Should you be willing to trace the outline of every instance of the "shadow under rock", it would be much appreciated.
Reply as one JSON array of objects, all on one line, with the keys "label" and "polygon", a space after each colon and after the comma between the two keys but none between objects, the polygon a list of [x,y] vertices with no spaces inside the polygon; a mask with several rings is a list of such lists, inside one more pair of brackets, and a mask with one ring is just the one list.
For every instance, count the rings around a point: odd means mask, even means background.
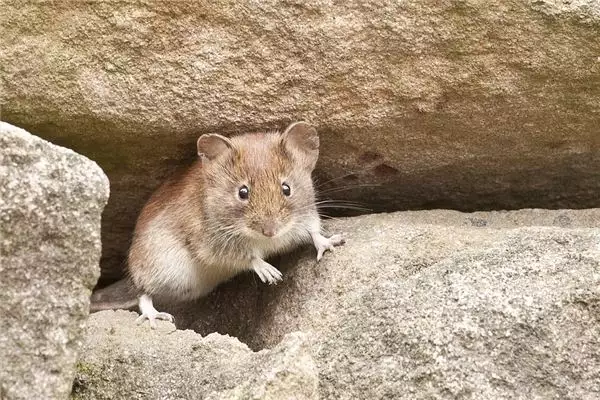
[{"label": "shadow under rock", "polygon": [[308,249],[303,249],[268,260],[273,265],[280,269],[284,276],[283,280],[275,285],[269,285],[262,282],[255,273],[250,271],[242,273],[229,281],[222,284],[207,296],[193,301],[171,304],[156,304],[163,310],[172,314],[178,329],[190,329],[204,336],[214,332],[235,337],[255,351],[259,351],[268,346],[280,341],[283,337],[271,338],[264,338],[264,331],[260,328],[268,324],[272,314],[272,306],[294,286],[294,271],[300,257]]}]

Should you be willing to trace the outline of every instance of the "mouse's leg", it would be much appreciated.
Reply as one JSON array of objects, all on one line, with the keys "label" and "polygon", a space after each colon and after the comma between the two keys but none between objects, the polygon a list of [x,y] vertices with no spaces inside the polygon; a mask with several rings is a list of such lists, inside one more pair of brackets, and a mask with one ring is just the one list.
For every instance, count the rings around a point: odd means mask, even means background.
[{"label": "mouse's leg", "polygon": [[164,312],[159,312],[154,308],[152,300],[150,296],[145,294],[140,297],[139,302],[139,306],[141,314],[136,320],[136,324],[141,324],[147,318],[152,329],[156,329],[156,319],[169,321],[173,323],[174,319],[172,315]]},{"label": "mouse's leg", "polygon": [[251,269],[255,272],[263,282],[271,284],[276,284],[277,282],[282,280],[282,273],[277,269],[273,266],[265,261],[259,258],[253,258],[251,262]]},{"label": "mouse's leg", "polygon": [[340,235],[336,234],[328,238],[324,237],[319,231],[315,231],[310,233],[315,247],[317,251],[317,262],[323,257],[324,252],[328,250],[333,251],[335,246],[339,246],[345,243],[345,239]]}]

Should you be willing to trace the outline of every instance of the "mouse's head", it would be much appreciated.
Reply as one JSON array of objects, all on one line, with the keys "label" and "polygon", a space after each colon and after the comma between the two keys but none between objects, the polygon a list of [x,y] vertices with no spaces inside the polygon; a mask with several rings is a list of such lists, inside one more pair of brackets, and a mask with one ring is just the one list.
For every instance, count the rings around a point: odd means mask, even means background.
[{"label": "mouse's head", "polygon": [[224,240],[234,236],[257,240],[268,240],[281,237],[307,224],[307,219],[315,214],[315,197],[311,174],[318,159],[319,147],[319,139],[316,130],[306,122],[297,122],[292,124],[282,133],[248,134],[230,138],[215,134],[202,135],[197,142],[198,152],[201,158],[204,181],[204,213],[211,229],[220,231]]}]

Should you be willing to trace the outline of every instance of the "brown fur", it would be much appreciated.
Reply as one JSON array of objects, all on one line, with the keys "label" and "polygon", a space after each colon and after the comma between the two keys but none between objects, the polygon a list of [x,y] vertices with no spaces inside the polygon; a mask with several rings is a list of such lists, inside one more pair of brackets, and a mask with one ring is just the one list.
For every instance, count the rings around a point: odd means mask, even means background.
[{"label": "brown fur", "polygon": [[[155,277],[168,267],[157,261],[162,255],[155,249],[162,237],[187,250],[198,266],[198,273],[211,285],[244,269],[257,252],[262,257],[298,244],[308,238],[309,227],[318,224],[311,174],[318,156],[318,137],[315,130],[304,123],[290,132],[247,134],[228,139],[218,135],[205,135],[198,140],[198,151],[203,155],[187,171],[167,181],[152,195],[139,216],[129,256],[129,272],[135,285],[148,294],[158,294],[178,291],[178,286],[172,287]],[[273,226],[279,229],[289,229],[290,234],[278,244],[261,236],[263,226]],[[238,199],[238,189],[245,184],[250,190],[249,200],[245,201]],[[291,196],[287,197],[282,194],[282,179],[291,186]]]}]

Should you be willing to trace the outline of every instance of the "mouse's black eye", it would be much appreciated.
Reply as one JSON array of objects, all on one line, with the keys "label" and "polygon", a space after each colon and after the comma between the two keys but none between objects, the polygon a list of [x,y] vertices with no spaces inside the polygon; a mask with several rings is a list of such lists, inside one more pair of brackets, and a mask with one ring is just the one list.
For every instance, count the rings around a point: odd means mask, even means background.
[{"label": "mouse's black eye", "polygon": [[282,186],[282,191],[285,196],[290,196],[291,194],[291,190],[290,186],[286,183],[284,183],[280,186]]},{"label": "mouse's black eye", "polygon": [[238,195],[240,199],[245,200],[247,200],[249,197],[249,189],[248,187],[244,185],[245,186],[240,187],[238,191]]}]

